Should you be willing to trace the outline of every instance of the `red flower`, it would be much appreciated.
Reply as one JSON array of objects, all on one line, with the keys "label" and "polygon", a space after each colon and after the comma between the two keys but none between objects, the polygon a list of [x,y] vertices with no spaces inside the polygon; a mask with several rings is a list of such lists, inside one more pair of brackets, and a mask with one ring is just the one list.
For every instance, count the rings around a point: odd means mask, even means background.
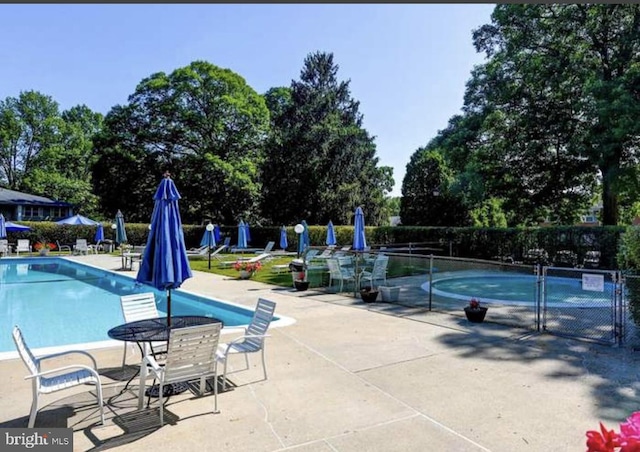
[{"label": "red flower", "polygon": [[475,298],[471,298],[470,302],[469,303],[469,307],[472,309],[478,309],[480,306],[480,302],[479,300]]},{"label": "red flower", "polygon": [[601,432],[595,431],[588,431],[586,434],[588,439],[586,444],[588,448],[587,452],[615,452],[615,447],[620,447],[619,435],[614,432],[614,430],[607,430],[605,426],[600,421],[600,428]]},{"label": "red flower", "polygon": [[262,265],[260,262],[256,262],[240,261],[236,261],[233,266],[236,271],[246,271],[251,273],[256,272],[261,269]]},{"label": "red flower", "polygon": [[42,249],[46,249],[53,250],[57,248],[56,244],[52,243],[40,242],[36,242],[38,243],[34,244],[34,248],[38,251],[40,251]]}]

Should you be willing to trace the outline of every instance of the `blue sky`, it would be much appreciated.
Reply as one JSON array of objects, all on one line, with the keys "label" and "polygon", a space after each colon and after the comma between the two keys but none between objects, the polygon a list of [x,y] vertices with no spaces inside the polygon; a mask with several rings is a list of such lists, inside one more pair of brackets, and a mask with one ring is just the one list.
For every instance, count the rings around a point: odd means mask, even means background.
[{"label": "blue sky", "polygon": [[299,77],[305,55],[315,51],[333,52],[340,79],[349,79],[352,96],[359,101],[365,128],[375,137],[380,164],[393,167],[396,183],[392,195],[399,195],[406,165],[414,151],[434,137],[438,130],[445,128],[450,117],[460,112],[466,82],[474,65],[483,62],[483,56],[474,51],[471,31],[490,21],[493,4],[355,5],[253,5],[245,4],[173,5],[149,4],[144,5],[0,5],[2,24],[0,28],[0,100],[33,89],[53,97],[63,110],[82,103],[105,115],[115,104],[123,104],[142,79],[157,71],[170,72],[195,60],[205,60],[238,73],[260,94],[275,86],[286,86]]}]

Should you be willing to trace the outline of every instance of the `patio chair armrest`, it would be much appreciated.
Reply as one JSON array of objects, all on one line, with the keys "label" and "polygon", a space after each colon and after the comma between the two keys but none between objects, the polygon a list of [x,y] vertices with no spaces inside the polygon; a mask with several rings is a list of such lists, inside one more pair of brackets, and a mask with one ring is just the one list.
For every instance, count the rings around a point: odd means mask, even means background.
[{"label": "patio chair armrest", "polygon": [[154,357],[150,355],[148,355],[143,358],[143,364],[147,365],[151,368],[153,372],[157,374],[162,370],[162,366],[158,363]]},{"label": "patio chair armrest", "polygon": [[97,363],[94,357],[89,353],[85,351],[81,350],[68,350],[70,351],[65,351],[42,356],[37,358],[38,363],[48,359],[55,358],[67,355],[74,354],[79,354],[87,356],[91,360],[93,364],[93,368],[97,370]]},{"label": "patio chair armrest", "polygon": [[82,369],[86,370],[90,372],[94,375],[99,378],[99,375],[96,369],[92,368],[92,367],[80,364],[76,364],[74,365],[70,365],[44,371],[34,374],[26,376],[25,380],[39,377],[74,369]]}]

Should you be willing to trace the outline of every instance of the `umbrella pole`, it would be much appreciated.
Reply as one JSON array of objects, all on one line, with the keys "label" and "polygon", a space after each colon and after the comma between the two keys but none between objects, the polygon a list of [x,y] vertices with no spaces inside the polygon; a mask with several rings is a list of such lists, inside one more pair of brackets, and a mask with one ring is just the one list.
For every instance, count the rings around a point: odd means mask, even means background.
[{"label": "umbrella pole", "polygon": [[171,325],[171,289],[167,289],[167,324],[169,328]]}]

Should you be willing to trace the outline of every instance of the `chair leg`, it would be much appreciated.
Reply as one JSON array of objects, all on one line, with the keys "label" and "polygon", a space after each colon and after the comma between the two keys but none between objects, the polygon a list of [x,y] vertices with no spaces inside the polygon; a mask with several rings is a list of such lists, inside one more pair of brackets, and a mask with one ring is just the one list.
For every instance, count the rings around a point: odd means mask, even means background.
[{"label": "chair leg", "polygon": [[99,380],[97,384],[96,383],[97,389],[97,397],[100,410],[101,423],[103,426],[105,422],[104,413],[104,407],[102,390],[101,383]]},{"label": "chair leg", "polygon": [[124,369],[125,365],[127,352],[128,344],[126,341],[124,344],[124,348],[122,364],[122,368]]},{"label": "chair leg", "polygon": [[219,413],[218,406],[218,379],[217,366],[217,362],[216,364],[216,369],[214,375],[214,412],[215,414]]},{"label": "chair leg", "polygon": [[36,393],[34,389],[33,399],[28,423],[28,428],[33,428],[34,426],[37,413],[38,409],[38,396],[37,391]]},{"label": "chair leg", "polygon": [[223,391],[226,390],[226,385],[227,381],[226,377],[227,371],[227,365],[229,356],[227,354],[224,359],[223,379]]},{"label": "chair leg", "polygon": [[264,377],[264,381],[268,379],[266,367],[265,354],[265,348],[264,343],[263,343],[261,351],[262,357],[262,361]]},{"label": "chair leg", "polygon": [[159,384],[159,395],[160,421],[160,425],[163,426],[163,413],[164,409],[163,392],[164,392],[163,387],[163,381],[164,380],[160,379]]}]

